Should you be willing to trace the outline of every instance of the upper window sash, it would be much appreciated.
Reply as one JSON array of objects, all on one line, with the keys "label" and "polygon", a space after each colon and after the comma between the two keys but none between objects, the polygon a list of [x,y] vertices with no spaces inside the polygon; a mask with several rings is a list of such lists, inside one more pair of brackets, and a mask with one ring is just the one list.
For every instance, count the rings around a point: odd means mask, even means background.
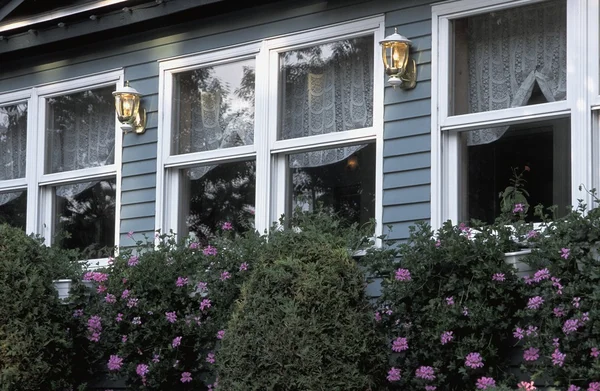
[{"label": "upper window sash", "polygon": [[[555,102],[541,103],[529,106],[518,107],[464,114],[452,114],[450,110],[453,98],[451,94],[454,81],[454,37],[453,22],[459,19],[545,2],[549,0],[462,0],[432,6],[432,12],[434,27],[432,33],[436,34],[437,46],[437,73],[437,99],[438,123],[441,128],[455,127],[461,124],[469,125],[485,121],[504,120],[508,118],[521,116],[525,117],[541,115],[558,110],[568,110],[575,94],[572,87],[567,80],[567,99]],[[566,65],[567,79],[571,80],[572,72],[573,55],[572,41],[570,37],[574,24],[571,20],[573,15],[566,15],[567,45]],[[565,0],[567,4],[567,10],[570,11],[569,0]]]},{"label": "upper window sash", "polygon": [[51,84],[36,88],[37,102],[37,156],[44,156],[37,163],[37,181],[39,185],[54,184],[67,181],[72,182],[116,174],[118,158],[122,144],[121,132],[115,110],[114,117],[114,123],[115,141],[113,162],[107,165],[67,170],[61,172],[47,173],[46,166],[46,144],[47,110],[46,105],[48,99],[105,87],[116,87],[124,84],[123,71],[115,71]]},{"label": "upper window sash", "polygon": [[[384,72],[380,54],[379,42],[383,37],[385,30],[384,19],[382,16],[363,19],[349,23],[341,24],[277,38],[265,40],[266,48],[269,52],[269,116],[269,148],[272,153],[292,151],[296,149],[309,149],[313,147],[333,146],[339,142],[358,142],[374,138],[383,127],[383,85],[384,79],[380,76]],[[321,45],[347,39],[357,38],[367,35],[373,35],[373,103],[372,125],[367,127],[303,137],[284,139],[279,139],[278,134],[282,120],[281,109],[281,54],[294,50]]]},{"label": "upper window sash", "polygon": [[[180,154],[172,154],[172,145],[175,133],[173,118],[175,81],[177,74],[206,67],[229,64],[251,59],[256,59],[255,84],[258,87],[258,76],[260,72],[257,58],[261,47],[261,43],[252,43],[221,50],[215,50],[196,55],[176,58],[165,60],[159,62],[159,91],[161,91],[161,98],[159,102],[159,110],[162,114],[159,120],[159,132],[162,136],[158,152],[162,158],[163,164],[167,166],[179,166],[188,162],[209,161],[225,157],[232,157],[255,152],[256,139],[249,145]],[[257,123],[255,119],[254,124],[254,135],[257,135]],[[255,94],[258,94],[259,87],[255,88]],[[255,95],[255,99],[257,102],[259,96]],[[255,113],[258,111],[255,106]]]}]

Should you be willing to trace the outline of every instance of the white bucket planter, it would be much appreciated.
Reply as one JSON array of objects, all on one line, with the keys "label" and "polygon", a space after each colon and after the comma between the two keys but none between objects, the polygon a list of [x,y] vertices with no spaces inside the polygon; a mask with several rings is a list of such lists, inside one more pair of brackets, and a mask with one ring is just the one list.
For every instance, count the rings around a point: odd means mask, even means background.
[{"label": "white bucket planter", "polygon": [[531,253],[532,249],[526,249],[519,251],[515,252],[505,253],[505,262],[508,264],[513,266],[517,270],[517,274],[520,278],[531,274],[533,270],[530,266],[522,261],[524,257]]},{"label": "white bucket planter", "polygon": [[58,297],[60,300],[64,300],[68,298],[69,296],[69,292],[71,288],[72,284],[72,280],[70,279],[58,279],[60,280],[55,280],[53,281],[55,288],[56,289],[58,293]]}]

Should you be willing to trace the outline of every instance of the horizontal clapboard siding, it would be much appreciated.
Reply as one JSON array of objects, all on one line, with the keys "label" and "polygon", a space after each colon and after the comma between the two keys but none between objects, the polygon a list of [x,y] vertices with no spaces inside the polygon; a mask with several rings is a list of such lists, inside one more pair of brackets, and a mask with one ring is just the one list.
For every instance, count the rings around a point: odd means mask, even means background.
[{"label": "horizontal clapboard siding", "polygon": [[[156,166],[159,114],[158,109],[159,93],[158,60],[248,42],[379,14],[385,14],[386,34],[393,32],[394,27],[413,41],[412,55],[418,63],[418,83],[415,89],[407,91],[385,87],[384,136],[383,224],[393,226],[389,238],[406,239],[409,227],[415,220],[429,220],[430,194],[430,156],[431,26],[431,9],[429,0],[356,0],[340,2],[317,1],[313,2],[287,1],[205,18],[199,12],[198,21],[165,28],[158,28],[130,37],[112,39],[83,47],[75,47],[54,53],[46,53],[27,60],[28,67],[23,67],[23,60],[3,57],[0,70],[0,93],[116,69],[123,69],[127,80],[143,94],[143,105],[148,113],[148,126],[144,135],[126,134],[123,139],[123,152],[120,235],[122,245],[129,246],[146,237],[152,238],[158,225],[155,220]],[[134,232],[133,238],[128,236],[128,232]]]}]

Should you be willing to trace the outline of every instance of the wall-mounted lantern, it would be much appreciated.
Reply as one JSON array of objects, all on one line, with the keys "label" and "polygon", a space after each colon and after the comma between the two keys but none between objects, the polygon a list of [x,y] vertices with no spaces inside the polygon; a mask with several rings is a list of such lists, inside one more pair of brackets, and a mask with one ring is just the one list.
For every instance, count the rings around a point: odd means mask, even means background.
[{"label": "wall-mounted lantern", "polygon": [[121,129],[126,133],[133,131],[138,134],[142,134],[145,132],[146,122],[146,110],[140,107],[140,102],[141,94],[133,88],[129,86],[129,82],[125,82],[125,86],[123,88],[113,92],[113,96],[115,97],[115,105],[118,119],[121,124]]},{"label": "wall-mounted lantern", "polygon": [[394,33],[384,38],[380,43],[382,50],[382,56],[385,68],[385,72],[389,76],[388,83],[395,88],[398,86],[405,90],[414,88],[416,85],[416,64],[415,60],[409,58],[409,53],[411,41],[398,33],[396,28]]}]

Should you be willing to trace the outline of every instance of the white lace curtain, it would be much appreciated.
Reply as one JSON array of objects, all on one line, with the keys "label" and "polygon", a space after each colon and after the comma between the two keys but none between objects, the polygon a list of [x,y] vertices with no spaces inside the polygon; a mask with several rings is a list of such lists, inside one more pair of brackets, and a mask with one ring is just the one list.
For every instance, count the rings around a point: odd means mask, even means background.
[{"label": "white lace curtain", "polygon": [[[23,103],[15,105],[0,107],[0,181],[21,178],[25,178],[26,160],[27,112],[27,105]],[[0,194],[0,205],[3,205],[19,197],[22,193],[20,190],[15,192],[5,193]]]},{"label": "white lace curtain", "polygon": [[[566,99],[566,1],[555,0],[524,7],[519,7],[469,18],[468,39],[469,67],[469,108],[471,113],[518,107],[527,105],[536,83],[548,103]],[[468,131],[467,145],[487,144],[501,138],[509,126],[498,127]]]}]

